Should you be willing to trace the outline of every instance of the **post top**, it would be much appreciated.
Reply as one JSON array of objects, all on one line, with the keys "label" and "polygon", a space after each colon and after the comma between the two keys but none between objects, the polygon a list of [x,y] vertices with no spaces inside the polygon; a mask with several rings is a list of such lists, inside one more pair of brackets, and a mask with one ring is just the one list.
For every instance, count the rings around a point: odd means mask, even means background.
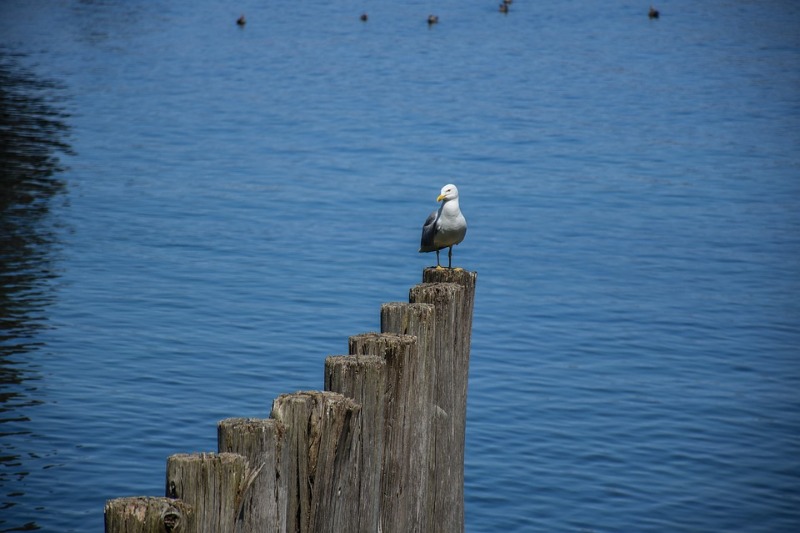
[{"label": "post top", "polygon": [[461,285],[474,287],[477,277],[477,272],[464,270],[459,268],[453,269],[446,268],[426,267],[423,271],[422,281],[426,283],[438,283],[445,282],[456,283]]}]

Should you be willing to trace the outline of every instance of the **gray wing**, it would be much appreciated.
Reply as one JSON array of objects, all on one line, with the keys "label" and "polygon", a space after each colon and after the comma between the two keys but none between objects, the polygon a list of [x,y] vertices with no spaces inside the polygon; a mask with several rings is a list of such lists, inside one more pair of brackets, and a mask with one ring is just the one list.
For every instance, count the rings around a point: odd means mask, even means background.
[{"label": "gray wing", "polygon": [[438,210],[434,210],[426,220],[423,227],[419,252],[427,252],[436,251],[436,247],[434,245],[434,239],[436,222]]}]

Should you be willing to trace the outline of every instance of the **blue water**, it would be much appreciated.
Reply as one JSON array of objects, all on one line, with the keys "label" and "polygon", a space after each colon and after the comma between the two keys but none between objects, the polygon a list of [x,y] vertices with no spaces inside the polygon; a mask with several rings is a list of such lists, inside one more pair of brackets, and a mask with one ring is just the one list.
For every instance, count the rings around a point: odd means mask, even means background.
[{"label": "blue water", "polygon": [[[284,392],[322,387],[323,357],[347,351],[347,336],[378,329],[380,303],[403,300],[434,256],[416,253],[421,226],[444,183],[457,183],[470,232],[454,253],[454,264],[479,272],[472,343],[466,452],[466,520],[468,532],[787,532],[800,530],[800,31],[800,6],[793,2],[729,0],[663,2],[660,20],[647,19],[648,3],[515,0],[508,15],[497,13],[497,1],[323,2],[148,2],[7,0],[0,3],[0,61],[3,149],[0,206],[0,530],[99,531],[105,499],[133,495],[163,495],[165,458],[172,453],[215,450],[217,420],[233,416],[267,416],[273,398]],[[427,27],[428,13],[439,14],[440,24]],[[249,21],[244,29],[233,23],[242,12]]]}]

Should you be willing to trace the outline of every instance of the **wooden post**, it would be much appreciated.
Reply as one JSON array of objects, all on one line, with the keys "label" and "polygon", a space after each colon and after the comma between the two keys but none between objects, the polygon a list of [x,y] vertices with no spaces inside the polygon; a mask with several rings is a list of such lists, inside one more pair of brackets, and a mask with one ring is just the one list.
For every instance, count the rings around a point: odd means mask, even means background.
[{"label": "wooden post", "polygon": [[241,519],[237,523],[237,533],[283,533],[286,529],[286,499],[287,495],[286,480],[286,447],[283,442],[284,429],[280,423],[272,419],[229,418],[218,422],[218,448],[220,452],[230,452],[240,454],[248,460],[253,477],[252,483],[243,496]]},{"label": "wooden post", "polygon": [[239,514],[242,496],[251,480],[247,461],[243,456],[230,453],[197,453],[195,454],[177,454],[169,457],[167,463],[167,497],[181,499],[190,505],[195,510],[193,514],[194,520],[187,531],[202,533],[234,533],[236,529],[236,520]]},{"label": "wooden post", "polygon": [[429,488],[433,493],[428,502],[433,505],[430,531],[446,533],[464,531],[464,457],[466,418],[466,399],[469,368],[470,342],[476,273],[460,270],[427,268],[423,273],[423,283],[412,288],[409,296],[410,302],[432,304],[435,308],[434,388],[433,395],[434,409],[431,476],[429,480]]},{"label": "wooden post", "polygon": [[346,356],[329,356],[325,362],[325,390],[336,392],[353,399],[361,405],[361,426],[360,483],[357,513],[348,531],[366,533],[379,532],[381,500],[381,477],[384,442],[384,404],[386,363],[382,357],[348,355]]},{"label": "wooden post", "polygon": [[431,530],[433,506],[426,504],[432,495],[429,485],[429,473],[433,466],[432,447],[434,407],[433,398],[434,385],[436,380],[434,359],[435,335],[435,308],[431,304],[387,303],[381,306],[381,332],[415,336],[417,340],[418,356],[399,365],[395,364],[393,371],[397,378],[408,385],[405,398],[407,405],[406,429],[411,448],[407,451],[407,484],[415,489],[406,496],[405,505],[389,508],[385,514],[386,522],[390,524],[400,520],[398,513],[408,514],[408,531],[424,533]]},{"label": "wooden post", "polygon": [[424,374],[424,364],[417,337],[409,335],[369,333],[350,337],[349,344],[351,354],[378,354],[386,360],[386,382],[384,439],[381,514],[382,531],[403,532],[425,531],[427,480],[428,459],[427,454],[428,433],[429,425],[425,422],[430,419],[424,398],[427,378]]},{"label": "wooden post", "polygon": [[464,531],[464,457],[467,387],[476,273],[449,269],[424,269],[422,283],[409,290],[409,303],[385,303],[381,309],[381,332],[354,336],[349,339],[350,355],[326,358],[325,390],[280,395],[273,403],[271,419],[226,419],[218,424],[219,453],[179,454],[167,458],[166,498],[120,498],[106,502],[106,533],[158,533],[176,531],[188,533],[337,533],[345,531],[397,533],[456,533]]},{"label": "wooden post", "polygon": [[192,521],[192,510],[189,505],[180,500],[162,497],[129,497],[110,500],[105,504],[105,533],[191,533],[187,527]]},{"label": "wooden post", "polygon": [[[477,272],[455,269],[446,269],[426,268],[423,272],[423,283],[455,283],[463,287],[465,291],[461,313],[454,332],[457,350],[461,353],[462,358],[468,363],[469,360],[475,295],[477,276]],[[468,364],[463,368],[468,371]],[[464,389],[466,397],[466,380]]]},{"label": "wooden post", "polygon": [[360,405],[339,393],[311,391],[280,395],[273,403],[272,417],[282,423],[286,430],[285,444],[288,448],[287,511],[287,531],[301,533],[338,533],[352,529],[351,517],[356,516],[360,478],[359,466],[360,440]]}]

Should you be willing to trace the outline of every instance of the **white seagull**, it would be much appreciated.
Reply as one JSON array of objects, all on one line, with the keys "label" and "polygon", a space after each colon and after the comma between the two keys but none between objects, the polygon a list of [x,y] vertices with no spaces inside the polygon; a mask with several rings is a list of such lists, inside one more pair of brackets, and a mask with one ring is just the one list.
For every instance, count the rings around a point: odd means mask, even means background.
[{"label": "white seagull", "polygon": [[448,184],[441,189],[441,193],[437,198],[437,202],[441,201],[442,203],[438,210],[432,212],[425,222],[422,231],[420,253],[435,251],[437,259],[437,268],[441,268],[439,261],[439,251],[444,248],[449,248],[448,257],[448,268],[452,268],[452,247],[460,243],[464,239],[467,229],[467,223],[459,208],[459,195],[456,186],[452,184]]}]

